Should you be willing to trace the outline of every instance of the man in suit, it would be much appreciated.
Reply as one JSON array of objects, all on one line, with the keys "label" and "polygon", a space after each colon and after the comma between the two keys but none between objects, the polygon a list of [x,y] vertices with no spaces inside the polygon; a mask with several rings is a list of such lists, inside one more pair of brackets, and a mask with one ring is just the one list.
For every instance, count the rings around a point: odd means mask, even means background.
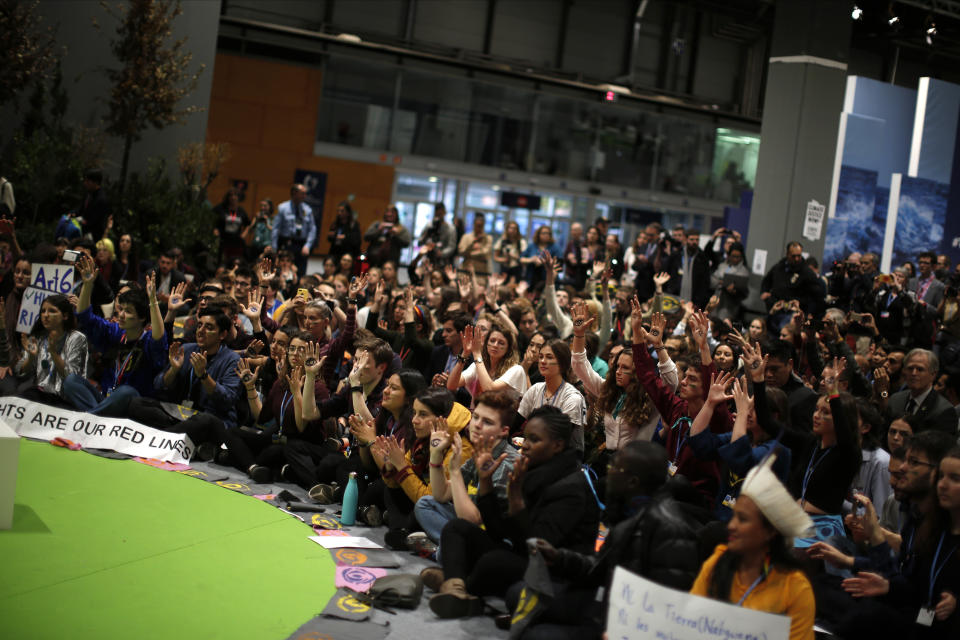
[{"label": "man in suit", "polygon": [[891,420],[910,414],[917,416],[920,421],[917,431],[921,431],[931,429],[944,432],[955,437],[958,425],[957,413],[949,401],[932,388],[939,372],[939,361],[932,351],[917,348],[910,351],[905,357],[902,372],[906,388],[890,396],[888,407]]},{"label": "man in suit", "polygon": [[681,247],[672,257],[670,272],[671,278],[666,287],[667,291],[679,295],[682,299],[692,301],[695,307],[699,309],[705,308],[710,296],[710,270],[709,259],[699,246],[700,232],[694,229],[687,230],[678,226],[672,232],[672,237]]},{"label": "man in suit", "polygon": [[918,276],[911,279],[908,289],[916,294],[917,300],[925,303],[929,307],[936,309],[944,297],[945,285],[935,278],[934,268],[936,261],[936,255],[932,252],[924,252],[919,254],[917,260]]},{"label": "man in suit", "polygon": [[306,187],[301,184],[293,184],[290,190],[290,200],[281,203],[277,209],[277,214],[273,224],[272,237],[272,245],[275,250],[287,250],[292,254],[300,276],[306,275],[307,259],[316,239],[316,223],[312,209],[305,201],[306,195]]}]

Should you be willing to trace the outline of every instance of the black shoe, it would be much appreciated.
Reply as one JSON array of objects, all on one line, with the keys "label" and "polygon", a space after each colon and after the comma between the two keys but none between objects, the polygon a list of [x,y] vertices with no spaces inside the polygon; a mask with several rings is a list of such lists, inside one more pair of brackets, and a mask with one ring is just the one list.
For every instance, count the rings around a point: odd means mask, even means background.
[{"label": "black shoe", "polygon": [[384,536],[386,546],[393,550],[408,550],[406,542],[409,531],[405,529],[389,529]]},{"label": "black shoe", "polygon": [[501,630],[509,631],[511,627],[512,619],[512,614],[509,613],[505,614],[499,614],[494,617],[494,622],[496,627]]},{"label": "black shoe", "polygon": [[223,466],[232,466],[232,457],[229,450],[221,448],[217,450],[214,460],[217,464]]},{"label": "black shoe", "polygon": [[280,474],[281,478],[285,481],[292,484],[297,484],[296,478],[289,464],[284,464],[281,469]]},{"label": "black shoe", "polygon": [[269,467],[253,464],[248,471],[248,475],[253,479],[255,483],[262,484],[269,484],[272,480],[272,472]]},{"label": "black shoe", "polygon": [[204,442],[199,445],[195,453],[195,460],[206,462],[214,460],[218,450],[218,446],[211,442]]},{"label": "black shoe", "polygon": [[358,513],[358,520],[371,527],[380,527],[383,523],[383,516],[378,506],[374,505],[370,505],[361,507]]}]

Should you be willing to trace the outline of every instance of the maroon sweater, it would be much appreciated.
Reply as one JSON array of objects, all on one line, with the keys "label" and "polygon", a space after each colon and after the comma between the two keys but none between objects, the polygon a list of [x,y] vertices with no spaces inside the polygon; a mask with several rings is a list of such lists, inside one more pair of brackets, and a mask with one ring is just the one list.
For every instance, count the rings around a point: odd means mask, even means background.
[{"label": "maroon sweater", "polygon": [[[633,344],[632,348],[635,367],[638,378],[661,415],[662,427],[659,435],[667,451],[668,460],[677,465],[676,473],[685,476],[705,499],[705,504],[709,509],[714,504],[719,486],[719,471],[716,461],[700,460],[686,443],[694,416],[689,416],[688,401],[679,398],[660,378],[654,362],[644,345]],[[716,407],[708,427],[715,433],[725,433],[732,430],[732,419],[724,402]],[[712,364],[699,367],[705,393],[709,389],[711,374],[716,372]],[[691,419],[681,421],[685,417]]]}]

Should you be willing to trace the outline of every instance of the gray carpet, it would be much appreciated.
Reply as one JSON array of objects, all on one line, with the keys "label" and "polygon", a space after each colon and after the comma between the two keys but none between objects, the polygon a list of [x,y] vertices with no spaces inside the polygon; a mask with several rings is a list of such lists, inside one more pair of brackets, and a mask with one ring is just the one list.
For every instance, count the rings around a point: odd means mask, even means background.
[{"label": "gray carpet", "polygon": [[[388,640],[423,640],[427,638],[440,638],[452,640],[483,639],[503,639],[508,637],[508,632],[496,629],[492,617],[479,617],[456,620],[440,620],[430,611],[427,602],[432,593],[425,589],[423,600],[418,608],[413,610],[397,609],[395,616],[378,610],[374,612],[373,621],[389,623]],[[388,569],[388,573],[403,573],[418,574],[424,567],[437,565],[408,552],[395,551],[394,554],[401,566],[396,569]],[[249,477],[235,469],[210,463],[195,461],[190,466],[217,476],[228,475],[230,480],[251,484]],[[356,526],[343,528],[352,535],[363,536],[385,547],[384,540],[385,527]],[[272,494],[284,489],[288,490],[305,502],[311,502],[306,491],[297,486],[282,482],[270,484]],[[501,599],[489,599],[487,604],[505,613],[505,605]],[[340,504],[324,505],[327,514],[339,516]],[[326,602],[317,602],[317,612],[324,608]],[[316,553],[329,553],[318,545]],[[257,485],[258,492],[265,485]],[[291,633],[297,628],[293,626]]]}]

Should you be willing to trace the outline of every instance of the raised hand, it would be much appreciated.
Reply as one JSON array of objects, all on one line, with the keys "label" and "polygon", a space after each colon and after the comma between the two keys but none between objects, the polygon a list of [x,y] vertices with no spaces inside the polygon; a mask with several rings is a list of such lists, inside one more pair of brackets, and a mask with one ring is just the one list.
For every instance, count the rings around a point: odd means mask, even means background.
[{"label": "raised hand", "polygon": [[256,268],[256,274],[259,281],[263,282],[272,278],[278,274],[274,269],[273,261],[268,255],[260,260]]},{"label": "raised hand", "polygon": [[241,313],[252,321],[252,322],[260,318],[264,297],[256,292],[252,291],[248,293],[248,303],[246,306],[241,303],[240,308]]},{"label": "raised hand", "polygon": [[472,299],[473,289],[473,285],[472,280],[468,274],[460,274],[458,281],[458,289],[460,294],[461,300],[469,303]]},{"label": "raised hand", "polygon": [[430,438],[430,451],[431,457],[437,460],[441,459],[447,450],[451,445],[452,439],[449,432],[446,418],[442,417],[437,417],[434,422]]},{"label": "raised hand", "polygon": [[265,346],[261,340],[257,339],[253,339],[248,345],[245,350],[245,354],[249,357],[255,357],[259,355]]},{"label": "raised hand", "polygon": [[304,370],[302,366],[292,369],[287,377],[288,385],[290,391],[295,397],[299,397],[302,393],[303,382],[304,378]]},{"label": "raised hand", "polygon": [[168,359],[171,367],[178,369],[182,368],[184,364],[184,352],[182,343],[178,342],[173,342],[168,349]]},{"label": "raised hand", "polygon": [[842,358],[834,358],[832,365],[828,364],[822,371],[822,384],[829,393],[834,393],[839,391],[839,378],[845,369],[846,365],[846,359]]},{"label": "raised hand", "polygon": [[810,558],[822,560],[834,566],[844,568],[853,566],[854,558],[843,553],[834,547],[824,542],[816,542],[807,549],[807,554]]},{"label": "raised hand", "polygon": [[693,314],[690,319],[690,324],[692,331],[694,340],[698,347],[702,350],[707,342],[707,331],[709,331],[710,323],[706,315],[701,311]]},{"label": "raised hand", "polygon": [[574,326],[573,331],[576,336],[583,337],[587,331],[591,330],[595,320],[590,313],[585,302],[581,301],[573,305],[571,309],[571,316]]},{"label": "raised hand", "polygon": [[322,363],[319,357],[320,349],[318,343],[312,341],[307,344],[304,360],[304,365],[305,373],[311,377],[315,377],[319,374],[322,364]]},{"label": "raised hand", "polygon": [[366,363],[369,356],[367,351],[362,351],[360,355],[355,359],[353,368],[348,376],[349,382],[351,386],[360,386],[360,375],[362,370]]},{"label": "raised hand", "polygon": [[498,284],[492,276],[488,281],[487,287],[485,291],[485,298],[487,305],[492,308],[490,309],[498,307],[498,298],[499,282]]},{"label": "raised hand", "polygon": [[653,276],[653,280],[657,292],[662,292],[662,288],[670,279],[670,274],[666,272],[661,272]]},{"label": "raised hand", "polygon": [[[184,282],[173,287],[167,302],[167,307],[169,311],[175,311],[183,307],[186,303],[185,293],[188,287],[188,283]],[[154,287],[154,296],[156,295]]]},{"label": "raised hand", "polygon": [[432,386],[446,387],[447,381],[449,374],[445,373],[439,373],[434,375],[431,382]]},{"label": "raised hand", "polygon": [[366,289],[368,282],[368,277],[366,273],[364,273],[359,276],[352,278],[348,287],[348,298],[355,299]]},{"label": "raised hand", "polygon": [[456,281],[456,272],[453,266],[448,264],[444,268],[444,274],[448,283]]},{"label": "raised hand", "polygon": [[666,316],[660,312],[656,312],[652,314],[650,325],[650,329],[647,333],[647,338],[651,345],[657,348],[662,347],[665,333],[666,321]]},{"label": "raised hand", "polygon": [[643,314],[641,305],[636,295],[631,298],[631,325],[634,344],[641,344],[645,339],[645,332],[643,328]]},{"label": "raised hand", "polygon": [[84,283],[92,282],[97,275],[99,270],[91,257],[82,253],[76,265],[76,267],[79,272]]},{"label": "raised hand", "polygon": [[252,372],[250,369],[250,362],[246,359],[241,359],[236,368],[236,372],[241,381],[248,390],[254,389],[255,383],[259,375],[261,366],[257,366]]},{"label": "raised hand", "polygon": [[151,302],[156,300],[157,292],[156,283],[157,277],[156,271],[152,271],[145,276],[145,288],[148,298]]},{"label": "raised hand", "polygon": [[748,394],[746,381],[743,379],[734,379],[731,388],[732,397],[736,406],[737,415],[747,415],[749,412],[753,403],[753,398]]},{"label": "raised hand", "polygon": [[36,358],[39,351],[39,343],[35,337],[29,337],[25,334],[21,334],[21,340],[23,347],[31,358]]},{"label": "raised hand", "polygon": [[753,346],[746,342],[742,343],[742,356],[745,367],[753,382],[760,382],[764,380],[765,376],[765,369],[767,361],[767,356],[763,355],[759,345]]},{"label": "raised hand", "polygon": [[461,357],[466,357],[474,353],[474,339],[475,333],[473,325],[467,325],[461,333],[461,342],[462,346]]},{"label": "raised hand", "polygon": [[707,402],[713,404],[718,404],[725,401],[734,399],[734,396],[726,394],[726,389],[735,378],[731,372],[722,372],[719,374],[711,374],[711,383],[707,397]]},{"label": "raised hand", "polygon": [[448,467],[448,471],[451,476],[460,473],[460,468],[462,465],[462,440],[459,434],[455,433],[452,440],[451,447],[451,453],[447,463]]},{"label": "raised hand", "polygon": [[194,376],[199,379],[204,378],[206,374],[207,360],[206,355],[198,351],[195,351],[190,354],[190,363],[193,368]]},{"label": "raised hand", "polygon": [[478,476],[478,481],[489,480],[500,465],[506,458],[508,454],[504,453],[494,459],[492,454],[497,442],[497,438],[482,438],[480,442],[474,444],[474,449],[473,456]]}]

